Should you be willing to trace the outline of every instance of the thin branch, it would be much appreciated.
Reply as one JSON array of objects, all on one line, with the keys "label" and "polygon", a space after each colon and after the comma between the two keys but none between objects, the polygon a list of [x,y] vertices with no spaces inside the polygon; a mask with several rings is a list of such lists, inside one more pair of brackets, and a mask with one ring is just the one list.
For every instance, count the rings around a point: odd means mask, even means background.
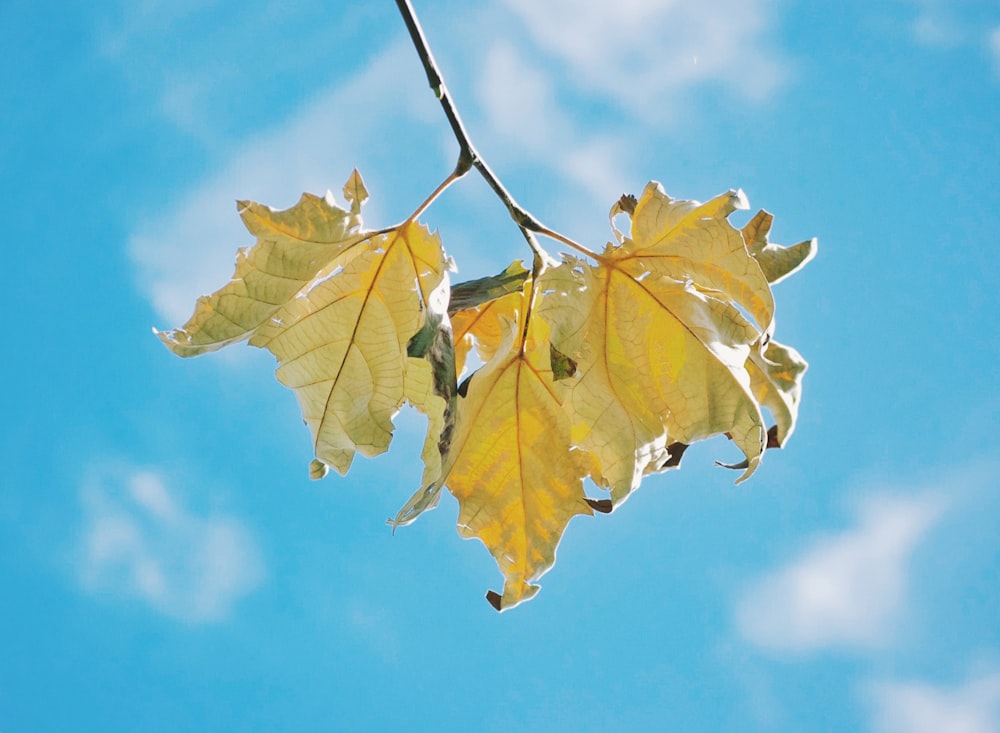
[{"label": "thin branch", "polygon": [[458,165],[455,170],[462,175],[470,170],[478,156],[472,145],[463,123],[451,99],[418,19],[409,0],[396,0],[396,4],[402,16],[414,46],[420,59],[431,88],[442,107],[461,149]]},{"label": "thin branch", "polygon": [[517,224],[534,254],[546,260],[552,259],[538,243],[533,232],[549,234],[550,230],[543,225],[529,212],[520,206],[476,150],[448,91],[413,8],[409,0],[396,0],[396,4],[402,16],[426,74],[430,86],[442,107],[460,147],[459,159],[454,174],[458,179],[474,167],[504,204],[513,220]]}]

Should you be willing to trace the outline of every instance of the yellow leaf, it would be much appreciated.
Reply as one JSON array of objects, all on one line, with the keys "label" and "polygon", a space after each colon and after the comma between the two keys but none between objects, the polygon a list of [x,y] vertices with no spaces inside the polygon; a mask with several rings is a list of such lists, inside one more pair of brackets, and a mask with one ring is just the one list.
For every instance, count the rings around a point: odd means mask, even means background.
[{"label": "yellow leaf", "polygon": [[326,265],[364,240],[360,218],[336,206],[330,194],[323,198],[304,193],[296,206],[284,211],[274,211],[257,203],[242,201],[238,203],[239,212],[248,230],[258,238],[253,248],[238,250],[234,276],[227,285],[210,296],[199,297],[194,315],[183,327],[157,335],[178,356],[195,356],[246,339],[284,303],[294,296]]},{"label": "yellow leaf", "polygon": [[452,289],[449,310],[454,337],[456,373],[462,374],[468,353],[474,345],[480,358],[484,363],[489,360],[499,345],[502,335],[501,318],[513,319],[516,304],[520,302],[520,294],[529,272],[516,260],[502,272],[496,275],[456,284]]},{"label": "yellow leaf", "polygon": [[451,316],[455,348],[456,374],[462,374],[468,353],[474,346],[479,357],[484,363],[490,360],[500,345],[504,330],[503,326],[504,320],[513,320],[522,300],[521,293],[512,293],[471,308],[458,311]]},{"label": "yellow leaf", "polygon": [[586,470],[577,451],[571,450],[570,422],[560,399],[560,389],[551,372],[548,325],[543,318],[529,318],[526,330],[524,321],[533,295],[529,279],[515,311],[517,321],[504,319],[504,339],[491,360],[473,376],[466,397],[459,402],[455,433],[444,474],[447,487],[460,502],[459,531],[465,537],[478,537],[494,556],[505,580],[503,593],[488,596],[498,609],[506,609],[532,597],[539,589],[533,582],[554,564],[556,547],[570,519],[577,514],[593,514],[583,494],[582,483]]},{"label": "yellow leaf", "polygon": [[[175,353],[191,356],[248,337],[251,345],[269,349],[278,360],[277,379],[295,392],[313,439],[315,460],[309,474],[317,479],[325,473],[322,463],[345,474],[356,451],[370,457],[386,451],[392,435],[392,418],[407,398],[428,414],[432,430],[441,428],[445,399],[433,399],[434,376],[428,363],[408,356],[408,342],[425,324],[429,310],[446,319],[447,285],[444,254],[437,236],[413,221],[381,233],[362,233],[358,210],[367,193],[356,170],[345,188],[354,208],[351,213],[335,207],[330,200],[307,195],[292,209],[278,212],[257,204],[243,204],[243,219],[259,240],[250,251],[240,255],[234,279],[217,293],[199,300],[195,313],[183,328],[160,336]],[[440,457],[429,456],[428,472],[439,473]],[[437,434],[427,440],[436,444]]]},{"label": "yellow leaf", "polygon": [[[545,300],[540,313],[552,323],[554,348],[575,358],[577,374],[567,406],[571,414],[574,444],[594,457],[597,468],[591,476],[599,486],[610,489],[614,506],[620,504],[648,473],[657,471],[669,457],[669,444],[687,444],[717,434],[728,433],[747,458],[742,481],[755,470],[765,446],[765,429],[747,363],[773,317],[773,299],[765,276],[746,248],[742,234],[727,222],[728,214],[746,204],[741,193],[732,191],[705,204],[672,199],[653,181],[637,201],[624,196],[611,210],[612,219],[620,213],[632,217],[630,237],[615,230],[620,246],[609,245],[596,266],[569,256],[552,274],[564,296]],[[758,327],[743,316],[750,313]]]},{"label": "yellow leaf", "polygon": [[755,349],[752,353],[747,365],[751,380],[752,389],[761,406],[767,408],[775,419],[777,430],[776,437],[778,446],[783,446],[794,431],[802,389],[802,379],[808,365],[797,350],[770,340],[763,351]]},{"label": "yellow leaf", "polygon": [[728,300],[746,311],[756,322],[762,332],[768,328],[773,317],[774,301],[767,280],[758,263],[748,252],[742,233],[730,225],[726,217],[735,210],[748,208],[742,191],[731,191],[705,203],[673,199],[666,194],[658,183],[650,182],[639,199],[632,220],[632,237],[623,244],[620,258],[632,260],[628,270],[637,276],[646,270],[667,275],[677,280],[690,280],[702,291],[718,290]]},{"label": "yellow leaf", "polygon": [[768,281],[772,284],[777,283],[800,269],[816,255],[818,245],[816,239],[807,240],[788,247],[784,247],[770,243],[768,237],[773,219],[772,215],[761,209],[742,230],[749,252],[758,262]]}]

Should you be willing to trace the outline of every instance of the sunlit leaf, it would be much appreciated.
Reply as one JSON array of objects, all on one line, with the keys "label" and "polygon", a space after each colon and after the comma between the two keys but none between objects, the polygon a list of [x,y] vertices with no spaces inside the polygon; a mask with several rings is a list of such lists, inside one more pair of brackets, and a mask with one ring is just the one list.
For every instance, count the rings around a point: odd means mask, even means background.
[{"label": "sunlit leaf", "polygon": [[444,474],[448,489],[460,501],[459,530],[464,537],[478,537],[495,557],[505,580],[503,592],[492,597],[495,605],[504,610],[532,597],[539,588],[532,583],[553,565],[557,545],[572,516],[593,513],[585,500],[581,481],[588,470],[572,448],[569,417],[563,408],[561,391],[551,372],[547,322],[541,318],[529,318],[526,330],[524,322],[532,297],[530,280],[515,310],[518,322],[504,319],[504,339],[492,358],[473,378],[466,397],[460,400],[455,434]]},{"label": "sunlit leaf", "polygon": [[457,284],[453,287],[449,309],[454,335],[456,370],[459,375],[464,371],[467,356],[474,345],[480,359],[484,362],[489,360],[499,346],[502,337],[501,318],[512,319],[525,281],[529,274],[520,261],[515,261],[502,272],[496,275]]},{"label": "sunlit leaf", "polygon": [[769,410],[776,422],[776,441],[779,446],[784,445],[794,430],[802,389],[802,379],[808,365],[797,350],[770,340],[763,352],[754,349],[747,364],[753,392],[760,404]]},{"label": "sunlit leaf", "polygon": [[762,209],[752,218],[742,230],[749,252],[758,262],[768,281],[773,284],[782,280],[800,269],[814,257],[818,248],[816,239],[807,240],[788,247],[772,244],[767,240],[774,217]]},{"label": "sunlit leaf", "polygon": [[[277,378],[296,393],[304,419],[311,431],[317,460],[345,474],[356,451],[370,457],[386,451],[392,435],[392,417],[408,397],[430,415],[431,428],[440,428],[446,397],[433,402],[434,374],[429,362],[409,357],[408,343],[423,327],[430,312],[446,319],[447,285],[444,254],[438,238],[421,225],[411,222],[380,233],[362,233],[357,209],[368,194],[356,171],[345,188],[354,211],[338,209],[330,200],[307,195],[291,210],[277,212],[257,204],[243,204],[243,220],[258,239],[253,248],[239,256],[235,278],[217,293],[199,300],[194,316],[183,328],[160,335],[163,342],[177,354],[189,356],[246,338],[251,345],[269,349],[278,359]],[[309,473],[316,478],[324,472],[314,461]],[[439,456],[427,469],[436,473]],[[428,439],[436,446],[440,436]]]}]

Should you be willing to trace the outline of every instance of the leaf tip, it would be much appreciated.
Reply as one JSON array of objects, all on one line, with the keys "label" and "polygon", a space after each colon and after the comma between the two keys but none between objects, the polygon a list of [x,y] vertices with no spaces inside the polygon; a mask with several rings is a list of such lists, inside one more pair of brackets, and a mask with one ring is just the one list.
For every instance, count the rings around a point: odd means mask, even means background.
[{"label": "leaf tip", "polygon": [[359,213],[362,205],[368,200],[369,194],[365,186],[360,173],[356,166],[342,189],[346,200],[351,204],[351,210],[354,215]]},{"label": "leaf tip", "polygon": [[486,594],[486,599],[495,610],[499,612],[502,610],[502,596],[493,590],[489,590]]},{"label": "leaf tip", "polygon": [[604,499],[596,500],[598,499],[585,498],[584,501],[595,511],[604,514],[610,514],[614,508],[612,501],[609,499]]},{"label": "leaf tip", "polygon": [[749,201],[745,193],[741,187],[733,191],[730,192],[733,208],[736,210],[746,210],[750,208]]}]

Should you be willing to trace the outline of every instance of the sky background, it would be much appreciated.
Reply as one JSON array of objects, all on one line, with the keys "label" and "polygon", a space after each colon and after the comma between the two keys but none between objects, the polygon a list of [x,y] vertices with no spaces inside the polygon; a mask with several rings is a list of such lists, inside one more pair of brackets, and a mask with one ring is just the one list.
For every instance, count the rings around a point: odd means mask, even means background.
[{"label": "sky background", "polygon": [[[0,444],[0,732],[239,730],[576,730],[1000,732],[1000,455],[998,195],[1000,188],[1000,5],[994,0],[812,3],[797,1],[418,0],[416,5],[442,70],[478,148],[518,200],[548,225],[596,249],[611,236],[606,214],[614,200],[656,178],[673,196],[705,200],[737,186],[775,217],[773,242],[819,238],[820,254],[804,271],[776,286],[778,337],[810,360],[798,430],[744,485],[711,462],[734,457],[725,439],[694,446],[679,471],[649,479],[619,512],[572,521],[538,597],[501,616],[482,597],[502,580],[484,547],[458,538],[453,499],[393,536],[384,523],[417,488],[422,420],[404,409],[390,455],[355,462],[348,477],[309,482],[310,442],[292,393],[275,382],[271,355],[242,346],[189,361],[172,357],[150,332],[186,321],[196,297],[229,279],[236,248],[252,243],[235,212],[236,198],[287,208],[304,192],[339,191],[356,165],[371,191],[365,222],[376,228],[402,220],[453,167],[457,149],[391,2],[140,0],[75,3],[4,0],[0,106],[0,194],[4,203],[4,418]],[[469,175],[423,215],[459,264],[458,280],[489,275],[529,253],[483,181]]]}]

